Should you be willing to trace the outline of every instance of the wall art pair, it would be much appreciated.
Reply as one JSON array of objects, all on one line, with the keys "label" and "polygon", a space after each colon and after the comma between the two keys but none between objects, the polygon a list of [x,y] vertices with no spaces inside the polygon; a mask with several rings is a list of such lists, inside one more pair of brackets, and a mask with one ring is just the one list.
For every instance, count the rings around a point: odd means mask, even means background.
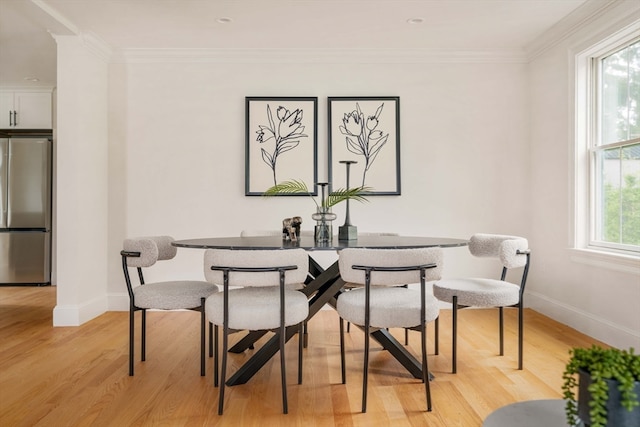
[{"label": "wall art pair", "polygon": [[[372,189],[366,195],[400,195],[400,144],[399,97],[385,96],[373,97],[328,97],[328,180],[331,188],[346,188],[346,167],[339,161],[353,161],[350,167],[350,187],[365,186]],[[317,196],[318,164],[318,97],[246,97],[246,133],[245,192],[246,196],[258,196],[275,184],[291,180],[303,181]]]}]

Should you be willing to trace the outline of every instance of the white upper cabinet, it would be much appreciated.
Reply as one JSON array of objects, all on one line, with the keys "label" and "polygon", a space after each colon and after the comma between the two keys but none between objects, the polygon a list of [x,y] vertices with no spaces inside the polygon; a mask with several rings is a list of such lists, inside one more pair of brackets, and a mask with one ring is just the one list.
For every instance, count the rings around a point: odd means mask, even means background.
[{"label": "white upper cabinet", "polygon": [[49,91],[6,91],[0,91],[0,129],[52,129],[52,93]]}]

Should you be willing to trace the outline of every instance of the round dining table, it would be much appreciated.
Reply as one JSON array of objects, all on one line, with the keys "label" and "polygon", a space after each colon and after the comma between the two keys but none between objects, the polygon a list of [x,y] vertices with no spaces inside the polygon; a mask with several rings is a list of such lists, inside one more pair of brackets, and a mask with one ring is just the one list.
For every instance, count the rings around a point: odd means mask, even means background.
[{"label": "round dining table", "polygon": [[[398,249],[437,247],[448,248],[466,246],[469,240],[453,238],[388,235],[381,233],[360,235],[355,240],[340,240],[335,235],[332,241],[321,245],[316,244],[313,237],[303,235],[294,241],[277,236],[227,237],[198,238],[181,240],[176,240],[171,244],[180,248],[246,250],[264,250],[302,248],[310,252],[317,251],[339,251],[346,248]],[[309,299],[309,314],[307,322],[323,307],[327,304],[335,308],[337,298],[343,290],[345,282],[341,279],[337,261],[326,269],[322,267],[310,255],[309,260],[309,276],[302,291]],[[228,380],[226,384],[231,386],[246,383],[279,349],[279,336],[277,332],[245,362]],[[400,343],[386,330],[377,330],[370,334],[387,350],[416,378],[422,378],[421,363]],[[251,348],[256,341],[265,335],[267,331],[251,331],[231,348],[231,352],[239,353]],[[286,329],[286,337],[287,341],[297,333],[297,328],[293,326]]]}]

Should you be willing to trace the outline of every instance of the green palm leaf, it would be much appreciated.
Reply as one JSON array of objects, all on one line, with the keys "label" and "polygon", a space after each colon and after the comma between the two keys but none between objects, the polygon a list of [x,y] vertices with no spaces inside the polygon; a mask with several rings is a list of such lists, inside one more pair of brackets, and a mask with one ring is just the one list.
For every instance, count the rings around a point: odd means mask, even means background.
[{"label": "green palm leaf", "polygon": [[[307,186],[303,181],[295,180],[290,180],[288,181],[284,181],[269,188],[263,193],[263,196],[267,197],[279,195],[296,194],[305,194],[309,195],[316,205],[317,207],[321,207],[312,195]],[[338,189],[330,193],[326,199],[323,208],[329,208],[341,202],[349,199],[361,202],[366,202],[368,201],[366,197],[363,193],[370,191],[370,187],[362,186],[348,189]]]}]

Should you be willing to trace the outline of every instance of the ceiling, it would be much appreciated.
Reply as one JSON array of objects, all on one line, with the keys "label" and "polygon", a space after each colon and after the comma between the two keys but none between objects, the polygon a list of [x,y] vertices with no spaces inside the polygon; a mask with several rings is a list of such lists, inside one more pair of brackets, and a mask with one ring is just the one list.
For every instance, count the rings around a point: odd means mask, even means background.
[{"label": "ceiling", "polygon": [[89,34],[104,42],[115,51],[122,49],[200,48],[223,49],[384,49],[521,50],[586,3],[609,3],[610,0],[482,0],[214,0],[0,0],[0,86],[55,85],[55,42],[52,35]]}]

